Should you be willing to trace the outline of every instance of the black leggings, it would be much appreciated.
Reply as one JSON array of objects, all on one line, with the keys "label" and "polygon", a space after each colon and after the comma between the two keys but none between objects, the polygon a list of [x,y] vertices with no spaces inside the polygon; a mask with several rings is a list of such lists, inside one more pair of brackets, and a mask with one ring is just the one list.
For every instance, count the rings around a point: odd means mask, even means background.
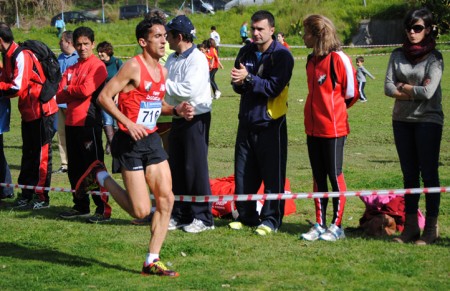
[{"label": "black leggings", "polygon": [[215,75],[218,70],[218,68],[214,68],[216,69],[211,69],[210,74],[210,81],[213,92],[215,94],[216,91],[219,91],[218,85],[216,84],[215,79]]}]

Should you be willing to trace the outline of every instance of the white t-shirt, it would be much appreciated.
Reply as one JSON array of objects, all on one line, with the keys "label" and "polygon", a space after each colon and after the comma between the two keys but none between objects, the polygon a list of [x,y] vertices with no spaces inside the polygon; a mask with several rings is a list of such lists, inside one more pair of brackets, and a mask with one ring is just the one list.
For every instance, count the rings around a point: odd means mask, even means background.
[{"label": "white t-shirt", "polygon": [[220,44],[220,36],[217,31],[212,31],[210,34],[210,38],[213,38],[215,40],[216,44],[216,46],[219,46]]}]

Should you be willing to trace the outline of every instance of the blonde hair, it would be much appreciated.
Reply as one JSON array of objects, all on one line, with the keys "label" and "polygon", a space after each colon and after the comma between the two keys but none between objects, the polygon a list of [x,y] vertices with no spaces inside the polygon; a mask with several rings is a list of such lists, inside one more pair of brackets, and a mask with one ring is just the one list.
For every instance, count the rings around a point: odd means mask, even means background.
[{"label": "blonde hair", "polygon": [[310,15],[303,20],[304,29],[313,35],[314,39],[313,51],[315,55],[320,56],[328,55],[330,52],[335,51],[341,50],[341,43],[337,35],[336,29],[334,25],[331,20],[324,16],[320,15]]}]

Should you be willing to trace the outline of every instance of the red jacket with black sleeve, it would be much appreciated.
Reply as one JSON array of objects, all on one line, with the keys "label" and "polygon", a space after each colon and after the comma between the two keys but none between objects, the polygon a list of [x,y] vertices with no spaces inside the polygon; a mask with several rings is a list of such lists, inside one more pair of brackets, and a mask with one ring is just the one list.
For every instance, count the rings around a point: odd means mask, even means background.
[{"label": "red jacket with black sleeve", "polygon": [[96,105],[96,100],[98,95],[104,86],[108,74],[104,63],[94,55],[83,60],[79,59],[77,63],[67,69],[64,73],[56,94],[57,104],[67,103],[66,122],[66,126],[101,126],[101,112],[99,106]]},{"label": "red jacket with black sleeve", "polygon": [[304,109],[304,122],[306,134],[311,136],[327,138],[335,138],[348,135],[350,131],[348,120],[347,108],[353,105],[358,99],[359,95],[356,77],[356,71],[352,66],[350,58],[339,50],[338,52],[332,52],[325,56],[310,56],[306,66],[308,86],[309,91]]},{"label": "red jacket with black sleeve", "polygon": [[[42,67],[37,59],[32,52],[28,50],[24,50],[19,53],[14,61],[11,56],[18,47],[18,43],[12,42],[9,48],[3,55],[3,69],[0,78],[0,96],[10,98],[15,97],[19,97],[18,106],[23,121],[28,122],[41,118],[43,114],[48,115],[55,114],[58,110],[55,98],[50,99],[47,103],[40,103],[39,98],[42,86],[46,79]],[[13,60],[15,63],[13,67]]]}]

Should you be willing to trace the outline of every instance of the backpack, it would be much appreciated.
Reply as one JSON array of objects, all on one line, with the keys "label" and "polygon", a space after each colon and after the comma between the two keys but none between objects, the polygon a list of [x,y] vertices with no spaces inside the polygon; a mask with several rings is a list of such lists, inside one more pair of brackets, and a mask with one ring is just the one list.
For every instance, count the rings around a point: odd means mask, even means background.
[{"label": "backpack", "polygon": [[[11,58],[13,71],[14,70],[15,62],[17,56],[21,51],[26,50],[30,51],[34,54],[41,65],[44,74],[46,79],[44,83],[34,80],[30,81],[41,84],[42,88],[40,94],[39,99],[42,103],[46,103],[54,97],[58,88],[59,82],[61,81],[62,77],[60,70],[60,66],[56,56],[50,48],[45,44],[39,41],[35,40],[27,40],[22,43],[19,43],[19,47],[16,49]],[[39,71],[37,68],[35,63],[32,69],[39,75]]]}]

